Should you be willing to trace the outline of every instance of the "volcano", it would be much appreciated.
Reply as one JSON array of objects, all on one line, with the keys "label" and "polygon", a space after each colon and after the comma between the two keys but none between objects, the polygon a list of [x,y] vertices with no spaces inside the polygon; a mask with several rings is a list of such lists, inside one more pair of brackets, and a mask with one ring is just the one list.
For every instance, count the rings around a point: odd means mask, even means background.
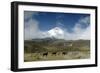
[{"label": "volcano", "polygon": [[50,30],[48,32],[49,37],[53,37],[59,39],[63,39],[64,37],[64,33],[63,29],[59,28],[61,27],[56,27],[54,28],[53,28]]}]

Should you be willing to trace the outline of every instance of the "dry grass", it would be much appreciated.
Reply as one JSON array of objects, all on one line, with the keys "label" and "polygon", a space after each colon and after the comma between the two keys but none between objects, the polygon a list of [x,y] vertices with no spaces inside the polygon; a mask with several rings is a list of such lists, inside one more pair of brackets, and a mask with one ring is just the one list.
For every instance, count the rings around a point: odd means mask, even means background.
[{"label": "dry grass", "polygon": [[85,59],[90,58],[90,51],[81,51],[73,52],[75,51],[71,52],[72,51],[69,52],[65,55],[62,54],[62,52],[59,52],[55,55],[53,55],[50,51],[47,56],[43,56],[43,52],[39,53],[25,53],[24,56],[24,60],[25,62],[36,61],[42,61],[55,60],[67,60],[80,59]]}]

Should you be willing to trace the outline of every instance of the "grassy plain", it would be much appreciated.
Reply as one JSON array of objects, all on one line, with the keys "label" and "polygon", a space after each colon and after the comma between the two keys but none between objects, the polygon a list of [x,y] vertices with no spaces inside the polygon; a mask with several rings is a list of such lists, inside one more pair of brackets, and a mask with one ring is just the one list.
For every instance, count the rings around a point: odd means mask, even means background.
[{"label": "grassy plain", "polygon": [[[90,58],[90,40],[66,40],[68,41],[61,39],[52,39],[46,38],[48,39],[41,39],[25,40],[24,43],[24,60],[25,62],[36,61],[43,61],[58,60],[68,60],[81,59],[85,59]],[[52,54],[55,52],[56,52],[56,54]],[[46,55],[44,54],[47,53]]]}]

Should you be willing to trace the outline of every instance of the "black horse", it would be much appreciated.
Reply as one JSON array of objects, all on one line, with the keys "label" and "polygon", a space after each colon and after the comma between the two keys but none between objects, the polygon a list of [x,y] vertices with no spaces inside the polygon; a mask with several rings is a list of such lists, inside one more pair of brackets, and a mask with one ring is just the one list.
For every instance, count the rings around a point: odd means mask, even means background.
[{"label": "black horse", "polygon": [[53,52],[52,55],[56,55],[57,53],[58,52]]},{"label": "black horse", "polygon": [[68,53],[66,52],[62,52],[62,55],[66,55]]},{"label": "black horse", "polygon": [[44,53],[43,52],[43,56],[47,56],[48,54],[48,52]]}]

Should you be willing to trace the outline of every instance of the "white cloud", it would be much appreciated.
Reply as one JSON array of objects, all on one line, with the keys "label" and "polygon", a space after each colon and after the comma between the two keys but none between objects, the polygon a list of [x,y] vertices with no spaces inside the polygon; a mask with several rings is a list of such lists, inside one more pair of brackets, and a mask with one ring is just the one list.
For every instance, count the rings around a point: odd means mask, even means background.
[{"label": "white cloud", "polygon": [[30,19],[29,21],[25,22],[25,26],[27,27],[24,27],[24,39],[27,40],[38,38],[42,38],[49,37],[49,33],[48,35],[47,31],[44,32],[39,29],[39,24],[38,26],[39,22],[34,19]]},{"label": "white cloud", "polygon": [[34,36],[34,38],[38,36],[36,35],[39,33],[37,33],[39,30],[38,26],[38,22],[35,20],[31,19],[27,22],[25,22],[25,25],[27,25],[27,27],[25,27],[24,31],[24,35],[25,37],[23,38],[28,39],[32,39]]},{"label": "white cloud", "polygon": [[24,19],[29,19],[30,18],[31,20],[32,16],[37,15],[38,15],[38,12],[28,11],[24,11]]},{"label": "white cloud", "polygon": [[90,37],[90,26],[86,28],[81,35],[79,39],[90,39],[91,35]]},{"label": "white cloud", "polygon": [[[86,17],[82,19],[81,19],[77,22],[73,28],[73,32],[71,33],[70,33],[67,31],[65,31],[65,39],[68,40],[73,40],[84,39],[89,40],[90,38],[90,17]],[[87,26],[85,28],[81,27],[83,26]]]},{"label": "white cloud", "polygon": [[79,20],[78,22],[81,24],[88,25],[90,24],[90,17],[88,16],[84,18]]}]

